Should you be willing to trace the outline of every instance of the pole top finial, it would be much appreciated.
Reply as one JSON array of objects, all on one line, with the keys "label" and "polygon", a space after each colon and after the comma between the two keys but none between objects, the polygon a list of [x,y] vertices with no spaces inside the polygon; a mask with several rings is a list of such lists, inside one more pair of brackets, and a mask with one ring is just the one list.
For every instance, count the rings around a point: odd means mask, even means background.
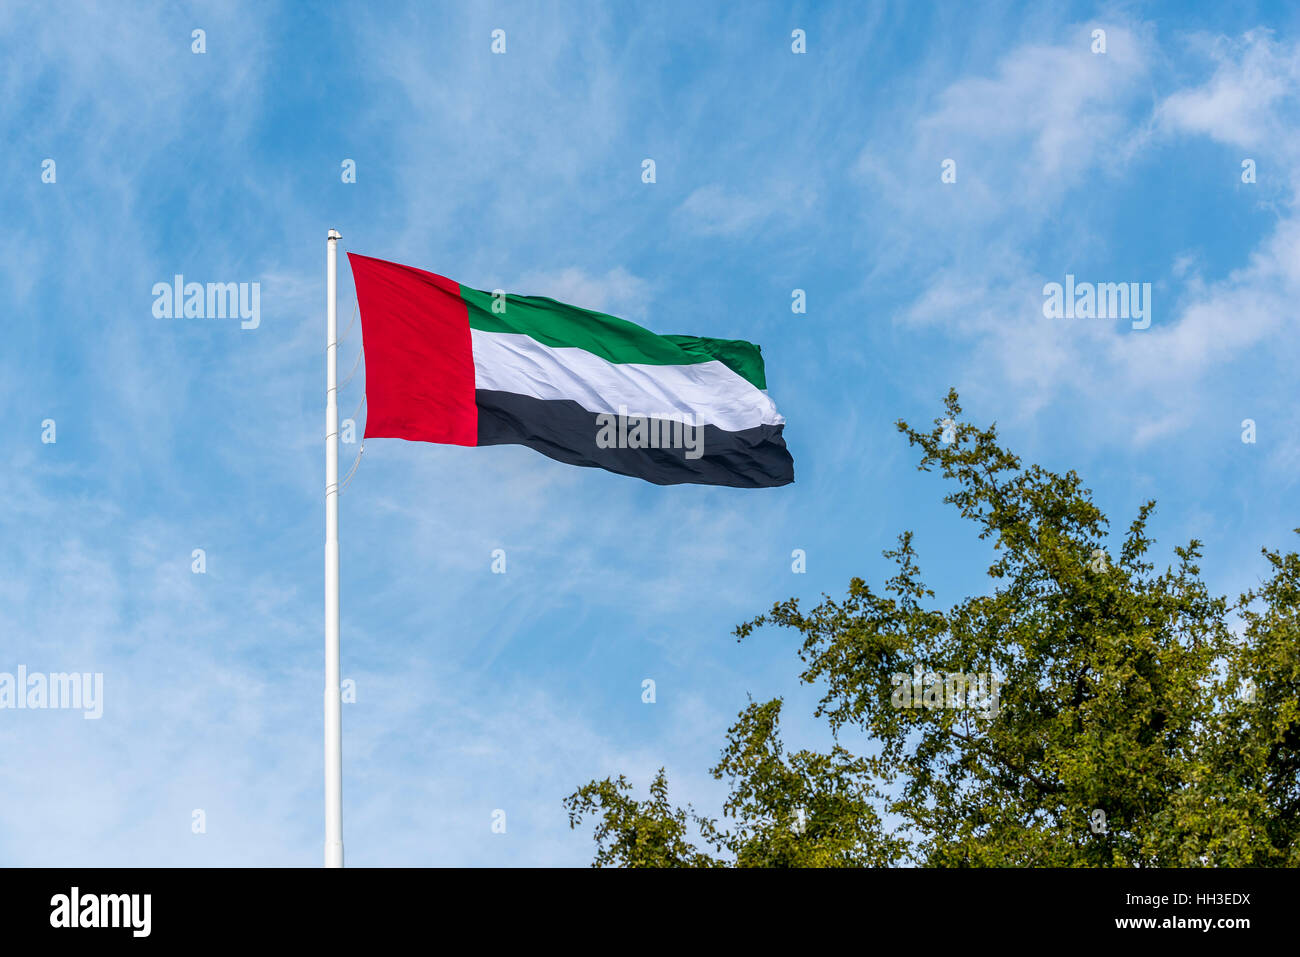
[{"label": "pole top finial", "polygon": [[341,235],[338,231],[334,229],[330,229],[327,234],[327,240],[333,240],[342,239]]}]

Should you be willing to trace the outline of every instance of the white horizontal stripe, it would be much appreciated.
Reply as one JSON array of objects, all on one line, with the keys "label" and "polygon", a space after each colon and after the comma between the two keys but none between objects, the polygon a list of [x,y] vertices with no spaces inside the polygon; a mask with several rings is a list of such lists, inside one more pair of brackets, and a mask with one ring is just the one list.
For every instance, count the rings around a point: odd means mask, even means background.
[{"label": "white horizontal stripe", "polygon": [[476,388],[514,393],[547,400],[573,400],[590,412],[619,414],[621,405],[627,415],[658,416],[692,413],[696,425],[712,424],[726,431],[738,431],[764,424],[775,425],[785,421],[767,394],[717,360],[685,365],[620,364],[611,362],[577,347],[549,347],[524,334],[489,332],[471,329]]}]

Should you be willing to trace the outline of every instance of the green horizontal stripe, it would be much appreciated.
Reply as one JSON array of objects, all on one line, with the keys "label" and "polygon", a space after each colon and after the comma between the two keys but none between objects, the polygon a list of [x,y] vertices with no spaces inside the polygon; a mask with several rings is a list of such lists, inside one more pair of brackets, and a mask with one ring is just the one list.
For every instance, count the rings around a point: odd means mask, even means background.
[{"label": "green horizontal stripe", "polygon": [[507,294],[504,303],[493,310],[494,299],[491,293],[460,285],[461,298],[466,302],[470,327],[481,331],[524,334],[548,346],[580,348],[613,363],[635,363],[655,365],[689,365],[718,360],[761,390],[766,388],[764,365],[759,347],[747,341],[673,335],[661,336],[623,319],[559,302],[550,298]]},{"label": "green horizontal stripe", "polygon": [[748,341],[674,335],[662,337],[678,344],[684,351],[693,354],[702,354],[709,359],[718,360],[761,390],[767,389],[764,363],[759,346]]}]

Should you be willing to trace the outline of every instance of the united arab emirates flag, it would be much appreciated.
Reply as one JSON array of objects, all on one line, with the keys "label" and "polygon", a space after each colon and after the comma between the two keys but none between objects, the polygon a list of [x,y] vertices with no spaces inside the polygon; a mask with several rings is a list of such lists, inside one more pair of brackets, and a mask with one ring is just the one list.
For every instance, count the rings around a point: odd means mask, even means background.
[{"label": "united arab emirates flag", "polygon": [[757,345],[744,341],[653,333],[628,321],[549,299],[475,290],[428,271],[349,253],[361,316],[368,406],[365,435],[469,446],[521,444],[568,464],[603,468],[663,485],[689,483],[744,487],[776,487],[793,482],[793,462],[783,439],[784,420],[767,394],[763,359]]}]

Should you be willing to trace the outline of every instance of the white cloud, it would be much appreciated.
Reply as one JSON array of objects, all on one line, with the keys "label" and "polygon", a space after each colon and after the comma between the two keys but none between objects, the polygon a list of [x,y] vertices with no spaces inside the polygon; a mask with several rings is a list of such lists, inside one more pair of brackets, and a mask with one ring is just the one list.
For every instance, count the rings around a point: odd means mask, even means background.
[{"label": "white cloud", "polygon": [[[952,82],[936,96],[937,104],[903,131],[891,130],[889,141],[872,141],[860,153],[855,170],[896,212],[893,220],[871,223],[899,259],[925,244],[920,256],[931,253],[936,238],[923,230],[936,230],[941,243],[969,236],[984,248],[991,230],[1011,221],[1021,233],[1050,218],[1055,204],[1090,173],[1122,168],[1146,134],[1129,119],[1150,68],[1149,31],[1115,23],[1108,28],[1108,53],[1101,55],[1090,53],[1088,31],[1076,25],[1062,32],[1063,39],[1054,44],[1028,43],[1008,50],[989,74],[965,77]],[[956,163],[957,183],[948,185],[940,182],[941,164],[949,158]]]},{"label": "white cloud", "polygon": [[[1086,399],[1092,427],[1142,446],[1200,423],[1218,385],[1207,381],[1215,369],[1242,358],[1271,359],[1267,343],[1287,344],[1296,326],[1300,296],[1300,233],[1292,198],[1245,265],[1216,281],[1201,278],[1199,253],[1170,250],[1170,282],[1154,279],[1154,324],[1145,331],[1130,330],[1128,322],[1046,320],[1040,312],[1044,282],[1062,282],[1069,260],[1054,275],[1039,275],[1035,243],[1045,232],[1078,257],[1091,243],[1105,249],[1106,236],[1061,236],[1059,222],[1071,222],[1069,203],[1094,200],[1096,190],[1075,191],[1098,177],[1121,183],[1139,147],[1155,146],[1154,136],[1199,135],[1242,146],[1268,138],[1270,164],[1286,182],[1300,174],[1300,136],[1289,126],[1290,108],[1300,87],[1297,46],[1277,44],[1264,32],[1198,45],[1217,65],[1204,83],[1169,94],[1147,115],[1142,103],[1154,64],[1162,60],[1149,27],[1110,24],[1106,56],[1088,53],[1085,31],[1067,30],[1068,41],[1049,46],[1035,43],[1010,50],[988,77],[964,78],[949,85],[899,153],[871,143],[859,159],[859,172],[885,192],[897,210],[896,224],[887,229],[882,258],[890,268],[925,282],[921,292],[895,314],[899,323],[942,333],[969,346],[968,367],[979,372],[973,388],[997,395],[1010,387],[1025,418],[1058,403],[1076,408]],[[939,160],[949,155],[958,159],[958,184],[939,186]],[[899,171],[921,166],[932,183],[917,184]]]},{"label": "white cloud", "polygon": [[1300,322],[1300,222],[1293,218],[1281,222],[1251,255],[1249,264],[1216,283],[1191,285],[1192,292],[1169,322],[1151,328],[1141,335],[1119,337],[1111,341],[1111,358],[1127,371],[1127,381],[1159,389],[1173,382],[1186,384],[1208,373],[1211,368],[1230,361],[1280,335],[1290,335]]},{"label": "white cloud", "polygon": [[1213,76],[1201,86],[1175,92],[1160,102],[1156,116],[1167,131],[1204,135],[1222,143],[1248,148],[1275,148],[1279,143],[1294,147],[1297,88],[1300,84],[1300,54],[1297,47],[1276,43],[1267,31],[1255,30],[1233,41],[1223,37],[1202,40],[1199,44],[1217,63]]},{"label": "white cloud", "polygon": [[810,210],[817,199],[815,193],[797,183],[770,183],[761,193],[747,194],[727,190],[716,184],[698,187],[679,205],[678,214],[691,229],[704,236],[736,236],[755,230],[774,220],[785,224]]},{"label": "white cloud", "polygon": [[622,316],[644,315],[649,301],[651,287],[647,281],[618,266],[601,275],[593,275],[577,267],[568,267],[557,272],[531,271],[523,273],[510,290],[519,294],[544,296],[585,308]]}]

